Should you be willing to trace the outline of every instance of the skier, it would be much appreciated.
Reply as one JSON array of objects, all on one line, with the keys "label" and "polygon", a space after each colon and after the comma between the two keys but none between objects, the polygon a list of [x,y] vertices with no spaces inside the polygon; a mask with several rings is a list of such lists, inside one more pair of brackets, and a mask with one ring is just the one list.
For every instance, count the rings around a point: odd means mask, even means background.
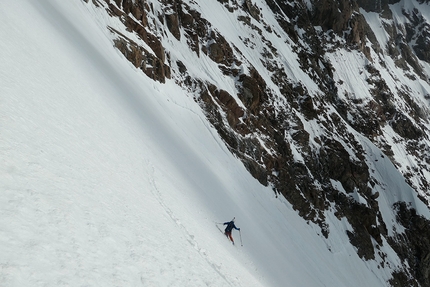
[{"label": "skier", "polygon": [[232,236],[232,230],[233,228],[239,231],[240,231],[240,228],[237,228],[234,223],[235,219],[234,217],[232,221],[223,223],[223,225],[228,225],[226,226],[224,234],[229,238],[233,244],[234,246],[234,240]]}]

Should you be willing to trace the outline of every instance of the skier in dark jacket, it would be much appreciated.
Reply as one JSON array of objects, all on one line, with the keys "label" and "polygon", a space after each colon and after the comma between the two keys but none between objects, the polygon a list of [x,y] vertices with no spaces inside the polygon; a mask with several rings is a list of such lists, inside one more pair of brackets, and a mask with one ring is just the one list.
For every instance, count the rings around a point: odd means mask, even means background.
[{"label": "skier in dark jacket", "polygon": [[240,231],[240,228],[237,228],[234,223],[235,218],[234,217],[232,221],[223,223],[223,225],[227,225],[227,226],[224,233],[232,242],[234,245],[234,240],[232,236],[232,230],[233,228],[239,231]]}]

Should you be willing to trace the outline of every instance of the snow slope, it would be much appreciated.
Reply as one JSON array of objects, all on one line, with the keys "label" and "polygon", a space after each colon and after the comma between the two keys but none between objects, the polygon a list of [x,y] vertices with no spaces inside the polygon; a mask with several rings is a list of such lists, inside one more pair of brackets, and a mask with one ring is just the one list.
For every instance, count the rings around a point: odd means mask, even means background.
[{"label": "snow slope", "polygon": [[[96,16],[79,1],[59,1],[7,0],[0,2],[0,95],[0,286],[385,286],[391,271],[389,267],[377,268],[374,262],[363,262],[349,243],[345,232],[349,224],[331,217],[331,236],[326,240],[318,234],[319,228],[306,224],[288,204],[252,178],[239,160],[230,154],[193,99],[170,81],[163,85],[150,80],[125,60],[112,46],[110,41],[97,25]],[[215,222],[224,222],[234,217],[241,230],[243,246],[239,244],[239,233],[234,231],[236,245],[232,246],[215,226]],[[396,177],[396,171],[388,160],[379,160],[378,165],[386,165],[384,178]],[[393,266],[398,265],[393,254]]]}]

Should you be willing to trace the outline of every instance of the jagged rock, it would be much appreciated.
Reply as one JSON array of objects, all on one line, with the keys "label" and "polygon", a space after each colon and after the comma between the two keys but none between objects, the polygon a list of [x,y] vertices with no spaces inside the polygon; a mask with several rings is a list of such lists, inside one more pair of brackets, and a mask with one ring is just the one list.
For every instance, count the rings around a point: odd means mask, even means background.
[{"label": "jagged rock", "polygon": [[312,98],[308,95],[305,95],[304,97],[299,100],[299,105],[304,115],[309,119],[311,119],[316,118],[317,114],[317,111],[314,106]]},{"label": "jagged rock", "polygon": [[187,70],[186,66],[180,61],[177,61],[177,65],[180,73],[184,75],[185,73],[186,75]]},{"label": "jagged rock", "polygon": [[325,30],[332,30],[336,33],[340,33],[348,27],[348,23],[351,18],[353,11],[359,8],[353,4],[355,3],[345,0],[337,1],[325,0],[322,1],[318,1],[314,6],[315,8],[312,12],[312,22],[316,24],[317,23]]},{"label": "jagged rock", "polygon": [[373,0],[357,0],[357,3],[360,7],[369,12],[378,12],[378,13],[382,11],[383,7],[387,5],[388,4],[388,0],[381,0],[377,1]]},{"label": "jagged rock", "polygon": [[396,238],[389,238],[389,243],[400,257],[402,260],[406,260],[411,267],[412,268],[414,277],[420,282],[421,286],[430,286],[430,221],[417,214],[416,210],[407,206],[405,202],[399,202],[394,205],[397,211],[397,221],[405,227],[404,234],[399,234],[394,237]]},{"label": "jagged rock", "polygon": [[177,40],[180,40],[181,36],[179,28],[178,15],[176,14],[169,14],[165,16],[166,18],[166,24],[169,30],[172,34]]},{"label": "jagged rock", "polygon": [[208,39],[211,43],[208,46],[206,50],[203,50],[203,52],[207,53],[212,60],[217,63],[226,65],[227,66],[231,66],[234,61],[234,54],[232,49],[230,45],[223,36],[212,30]]},{"label": "jagged rock", "polygon": [[243,116],[244,114],[244,110],[239,106],[235,100],[229,93],[224,90],[219,90],[213,85],[209,85],[208,90],[223,108],[223,109],[227,114],[227,119],[229,123],[232,128],[236,129],[236,127],[239,122],[239,118]]},{"label": "jagged rock", "polygon": [[390,124],[396,132],[398,134],[402,137],[408,139],[415,139],[415,140],[419,138],[423,135],[421,130],[414,125],[409,118],[402,114],[397,114],[394,119],[390,122]]},{"label": "jagged rock", "polygon": [[147,43],[157,57],[163,64],[165,60],[165,53],[164,48],[159,39],[155,36],[151,34],[147,34]]},{"label": "jagged rock", "polygon": [[179,21],[182,27],[185,32],[185,37],[187,38],[187,42],[191,50],[195,52],[199,57],[200,53],[199,35],[204,36],[205,34],[207,23],[203,18],[202,20],[200,13],[194,10],[192,10],[186,5],[183,2],[182,5],[178,5],[178,13]]},{"label": "jagged rock", "polygon": [[223,61],[224,57],[224,53],[223,49],[220,44],[216,43],[212,43],[209,47],[209,55],[212,60],[218,63],[220,63]]},{"label": "jagged rock", "polygon": [[264,99],[263,95],[265,87],[265,84],[263,80],[256,70],[252,70],[250,74],[252,75],[250,76],[243,74],[239,77],[239,81],[242,85],[240,89],[241,93],[239,95],[240,99],[251,112],[255,112]]},{"label": "jagged rock", "polygon": [[247,108],[251,110],[255,110],[259,103],[260,99],[260,95],[261,91],[258,87],[256,80],[246,75],[241,75],[240,80],[242,84],[242,93],[240,94],[240,98]]},{"label": "jagged rock", "polygon": [[170,70],[169,66],[165,65],[163,61],[147,51],[136,43],[117,31],[112,28],[109,28],[120,37],[114,40],[114,45],[136,68],[140,68],[147,75],[151,78],[158,81],[164,83],[166,77],[170,79]]},{"label": "jagged rock", "polygon": [[[141,24],[145,26],[147,25],[147,21],[145,9],[148,9],[144,0],[135,0],[137,1],[129,0],[115,0],[116,6],[108,2],[109,6],[109,9],[114,12],[117,16],[124,16],[130,14],[134,16],[137,20],[141,21]],[[120,10],[122,7],[122,11]],[[119,7],[120,9],[116,8]]]},{"label": "jagged rock", "polygon": [[251,0],[245,0],[245,6],[248,11],[252,17],[258,21],[260,20],[260,13],[259,8],[252,4]]}]

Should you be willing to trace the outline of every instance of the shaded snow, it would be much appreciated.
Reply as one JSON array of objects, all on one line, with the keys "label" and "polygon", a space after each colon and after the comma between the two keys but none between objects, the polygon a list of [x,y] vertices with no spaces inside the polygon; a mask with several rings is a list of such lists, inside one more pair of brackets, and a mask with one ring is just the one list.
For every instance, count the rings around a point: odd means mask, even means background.
[{"label": "shaded snow", "polygon": [[[349,243],[345,231],[351,228],[347,222],[328,215],[330,235],[326,241],[319,233],[319,227],[304,222],[286,201],[276,197],[270,188],[263,187],[249,175],[239,160],[231,155],[192,98],[170,81],[163,85],[150,80],[126,61],[113,47],[101,24],[110,21],[81,1],[7,1],[0,2],[0,63],[0,96],[1,132],[0,147],[0,286],[386,286],[384,281],[390,278],[390,268],[377,268],[376,262],[363,262]],[[382,170],[381,179],[393,178],[396,188],[392,198],[380,196],[380,204],[388,206],[400,198],[410,201],[424,213],[425,209],[413,198],[403,198],[401,191],[406,185],[388,160],[379,160],[377,169]],[[224,222],[234,217],[241,230],[242,246],[238,232],[234,231],[236,245],[232,246],[215,226],[215,222]],[[226,35],[236,44],[238,30],[227,31],[229,22],[223,22]],[[215,79],[223,81],[207,64],[197,67]],[[202,8],[207,14],[218,6],[215,1],[205,1]],[[289,57],[291,51],[286,50],[283,56],[294,71],[300,70]],[[297,79],[306,83],[309,77],[298,71]],[[377,149],[368,142],[368,153],[377,154]],[[388,207],[383,216],[393,216]],[[396,267],[396,255],[389,258]]]}]

